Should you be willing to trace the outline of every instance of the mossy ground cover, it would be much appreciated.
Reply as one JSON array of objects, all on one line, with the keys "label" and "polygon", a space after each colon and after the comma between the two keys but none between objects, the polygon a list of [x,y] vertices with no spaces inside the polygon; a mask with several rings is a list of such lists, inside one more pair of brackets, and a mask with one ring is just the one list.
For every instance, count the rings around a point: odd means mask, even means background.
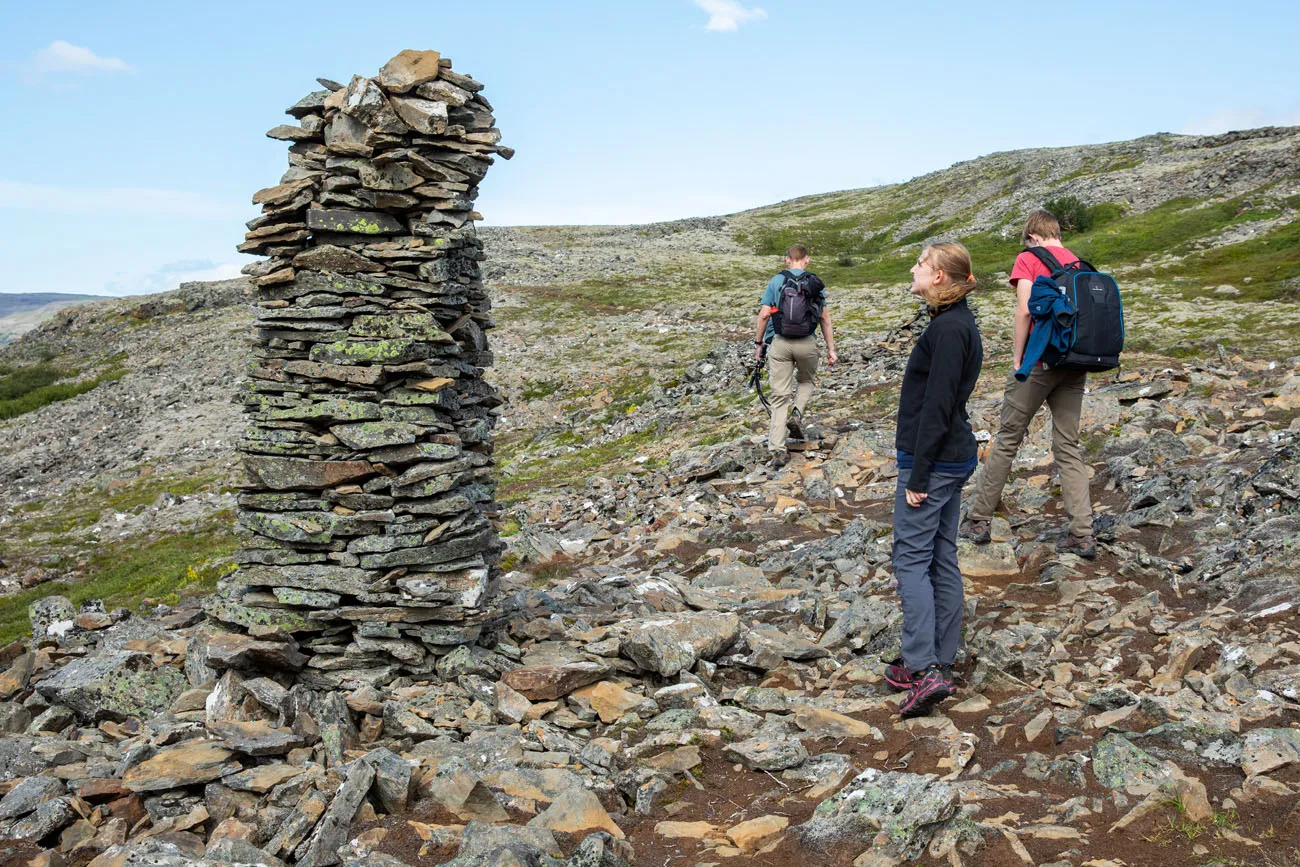
[{"label": "mossy ground cover", "polygon": [[[497,501],[505,506],[513,505],[538,488],[554,489],[581,485],[594,475],[607,475],[658,466],[665,457],[661,449],[646,449],[663,438],[657,430],[651,429],[629,434],[611,441],[589,445],[570,452],[546,458],[515,457],[514,449],[524,438],[504,437],[498,441],[497,449],[501,478],[497,493]],[[648,459],[638,465],[634,459],[643,455]]]},{"label": "mossy ground cover", "polygon": [[86,579],[76,582],[51,582],[0,599],[0,643],[7,643],[29,632],[27,610],[29,603],[51,595],[65,595],[76,605],[100,598],[108,609],[124,606],[134,609],[147,604],[174,603],[183,597],[212,591],[217,580],[228,568],[228,559],[238,546],[233,534],[233,515],[227,511],[216,514],[208,526],[181,533],[174,533],[146,542],[135,539],[98,547],[89,557],[85,570]]},{"label": "mossy ground cover", "polygon": [[1218,296],[1224,303],[1272,300],[1300,301],[1300,291],[1295,284],[1300,278],[1300,220],[1273,229],[1252,239],[1191,254],[1174,264],[1144,271],[1144,275],[1173,281],[1184,297],[1198,297],[1220,285],[1233,285],[1241,294],[1236,296]]}]

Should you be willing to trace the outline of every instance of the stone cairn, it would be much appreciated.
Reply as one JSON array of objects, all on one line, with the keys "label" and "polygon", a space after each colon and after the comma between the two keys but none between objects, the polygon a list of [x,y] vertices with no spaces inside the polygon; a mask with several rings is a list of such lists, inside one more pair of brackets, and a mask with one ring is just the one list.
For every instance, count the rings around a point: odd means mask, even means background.
[{"label": "stone cairn", "polygon": [[402,51],[371,78],[355,76],[347,86],[319,78],[322,87],[286,110],[300,123],[275,127],[267,136],[289,142],[289,168],[278,185],[254,194],[264,213],[252,221],[240,251],[268,257],[243,269],[254,279],[258,301],[250,377],[242,391],[248,425],[240,447],[248,481],[239,498],[237,571],[225,579],[205,607],[210,615],[260,643],[281,642],[275,657],[299,659],[298,681],[314,688],[353,687],[431,673],[438,656],[477,640],[489,617],[488,605],[500,544],[489,520],[495,515],[491,433],[500,399],[482,376],[492,361],[484,331],[493,325],[477,262],[485,257],[474,229],[476,188],[497,154],[509,158],[480,85],[432,51]]}]

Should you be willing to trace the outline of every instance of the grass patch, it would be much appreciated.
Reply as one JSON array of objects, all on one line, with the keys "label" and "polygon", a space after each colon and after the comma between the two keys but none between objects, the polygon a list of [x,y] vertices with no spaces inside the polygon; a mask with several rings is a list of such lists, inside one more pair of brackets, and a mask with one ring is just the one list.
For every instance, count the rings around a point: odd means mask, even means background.
[{"label": "grass patch", "polygon": [[64,595],[76,606],[93,599],[102,599],[107,609],[124,606],[131,608],[163,602],[173,605],[183,597],[212,591],[219,577],[229,569],[224,562],[239,546],[229,526],[234,522],[229,512],[223,512],[210,529],[195,532],[172,534],[147,542],[132,540],[102,547],[90,556],[87,568],[88,579],[74,583],[58,582],[46,583],[0,600],[0,643],[6,643],[27,634],[30,629],[26,610],[33,601],[52,595]]},{"label": "grass patch", "polygon": [[545,398],[556,392],[561,386],[561,382],[554,380],[525,380],[521,397],[526,400],[532,400]]},{"label": "grass patch", "polygon": [[1108,267],[1116,263],[1137,263],[1155,254],[1173,252],[1192,240],[1216,234],[1231,225],[1261,219],[1265,216],[1255,209],[1243,208],[1244,199],[1236,198],[1201,206],[1197,200],[1178,197],[1143,213],[1117,218],[1104,225],[1071,237],[1068,242],[1071,251],[1100,267]]},{"label": "grass patch", "polygon": [[128,372],[122,365],[122,357],[114,357],[104,371],[90,379],[77,382],[62,382],[79,375],[80,371],[66,370],[46,362],[20,367],[0,367],[0,420],[12,419],[50,404],[72,398],[89,391],[103,383],[117,381]]},{"label": "grass patch", "polygon": [[218,487],[222,479],[217,472],[197,470],[186,475],[168,476],[147,473],[113,486],[84,486],[61,496],[53,504],[49,501],[36,501],[24,504],[15,510],[18,519],[4,526],[0,552],[14,552],[33,546],[43,550],[66,544],[85,546],[89,540],[78,538],[59,538],[94,525],[104,511],[131,512],[154,503],[163,492],[185,497]]}]

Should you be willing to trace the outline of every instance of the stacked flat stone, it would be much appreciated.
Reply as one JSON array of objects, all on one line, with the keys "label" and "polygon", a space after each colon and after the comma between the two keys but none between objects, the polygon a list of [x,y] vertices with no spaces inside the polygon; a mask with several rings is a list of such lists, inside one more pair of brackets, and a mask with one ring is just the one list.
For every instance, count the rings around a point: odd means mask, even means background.
[{"label": "stacked flat stone", "polygon": [[500,400],[482,376],[493,360],[484,334],[492,325],[478,265],[484,254],[473,227],[477,186],[497,153],[509,159],[480,83],[452,71],[450,62],[433,51],[403,51],[372,78],[355,77],[345,86],[319,78],[323,87],[286,110],[300,122],[271,129],[269,137],[293,142],[282,182],[253,196],[263,208],[238,250],[268,257],[244,269],[256,282],[258,300],[250,378],[242,388],[248,426],[240,447],[248,481],[239,498],[237,571],[223,581],[206,606],[211,617],[264,638],[288,633],[308,658],[299,680],[318,687],[352,686],[433,672],[437,657],[478,638],[489,613],[490,590],[500,545],[489,519],[495,514],[491,432]]}]

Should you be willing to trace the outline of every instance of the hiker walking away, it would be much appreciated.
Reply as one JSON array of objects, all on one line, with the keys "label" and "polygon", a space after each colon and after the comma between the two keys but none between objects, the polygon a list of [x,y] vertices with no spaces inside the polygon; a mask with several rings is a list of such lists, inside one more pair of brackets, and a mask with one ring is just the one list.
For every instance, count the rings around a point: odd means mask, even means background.
[{"label": "hiker walking away", "polygon": [[[1037,363],[1021,382],[1015,372],[1021,370],[1034,321],[1028,309],[1033,283],[1039,276],[1052,276],[1051,269],[1028,249],[1017,256],[1009,279],[1017,294],[1012,353],[1012,373],[1008,375],[1002,405],[1000,426],[959,533],[980,545],[990,540],[990,521],[998,505],[1015,456],[1035,414],[1045,402],[1050,409],[1052,421],[1052,454],[1058,466],[1064,511],[1068,520],[1068,533],[1059,541],[1056,549],[1090,559],[1097,557],[1096,545],[1092,533],[1092,509],[1089,491],[1089,474],[1079,441],[1086,371],[1056,368]],[[1059,220],[1048,211],[1040,209],[1029,214],[1021,238],[1027,248],[1044,248],[1064,267],[1080,260],[1061,243]]]},{"label": "hiker walking away", "polygon": [[819,325],[826,341],[829,365],[837,364],[833,328],[827,308],[823,282],[808,270],[810,256],[806,246],[797,244],[788,249],[785,256],[785,269],[770,279],[762,298],[755,333],[755,360],[761,359],[766,346],[771,390],[771,417],[768,442],[772,466],[779,469],[788,462],[787,438],[790,434],[803,439],[802,418],[812,393],[819,360],[819,348],[814,334]]},{"label": "hiker walking away", "polygon": [[898,710],[902,718],[925,715],[934,704],[955,694],[952,668],[960,642],[964,595],[956,548],[962,487],[978,464],[978,449],[965,406],[982,368],[983,348],[979,330],[965,296],[976,287],[969,252],[959,243],[937,243],[924,249],[912,269],[912,293],[924,299],[931,319],[912,349],[903,377],[898,410],[896,440],[898,474],[893,515],[894,527],[893,566],[903,611],[902,658],[885,669],[886,680],[896,689],[908,691]]}]

